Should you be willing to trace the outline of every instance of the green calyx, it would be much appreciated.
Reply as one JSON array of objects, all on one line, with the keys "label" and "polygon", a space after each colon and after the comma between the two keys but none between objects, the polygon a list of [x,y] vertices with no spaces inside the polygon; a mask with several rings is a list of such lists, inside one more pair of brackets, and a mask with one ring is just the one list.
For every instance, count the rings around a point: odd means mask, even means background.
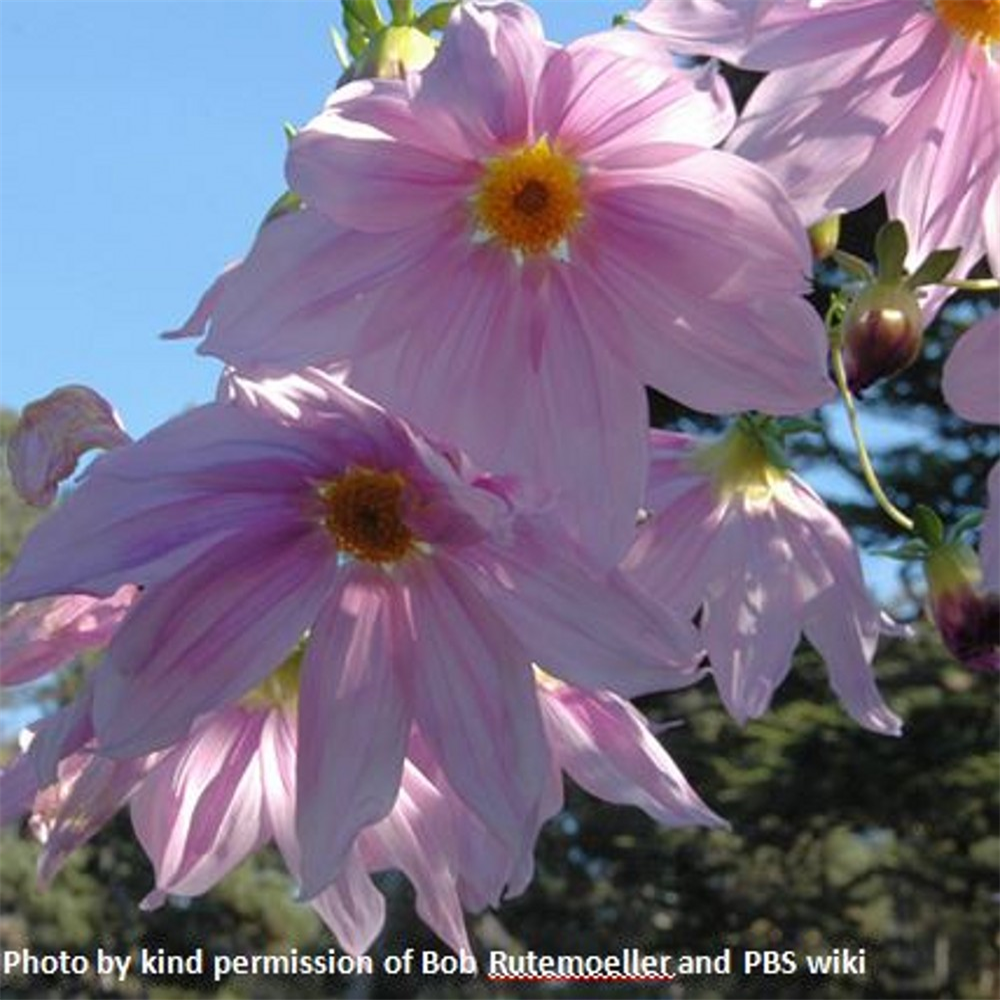
[{"label": "green calyx", "polygon": [[775,488],[786,478],[789,466],[781,441],[784,435],[779,425],[770,418],[748,414],[739,418],[720,440],[697,450],[692,459],[695,469],[710,478],[720,499],[728,499],[736,495],[762,500],[769,498]]}]

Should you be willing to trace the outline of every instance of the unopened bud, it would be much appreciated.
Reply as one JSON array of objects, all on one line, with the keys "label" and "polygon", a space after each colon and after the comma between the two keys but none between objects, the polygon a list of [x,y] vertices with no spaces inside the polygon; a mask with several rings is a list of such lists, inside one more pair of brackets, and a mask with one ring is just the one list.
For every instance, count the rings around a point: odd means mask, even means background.
[{"label": "unopened bud", "polygon": [[430,63],[436,53],[437,42],[427,34],[414,26],[389,25],[378,31],[346,75],[345,81],[370,78],[403,78],[407,73],[421,71]]},{"label": "unopened bud", "polygon": [[842,326],[844,358],[848,385],[853,394],[858,394],[880,379],[890,377],[902,371],[917,359],[922,348],[923,321],[919,304],[914,293],[904,285],[875,283],[863,289],[848,307]]},{"label": "unopened bud", "polygon": [[983,671],[1000,671],[1000,595],[982,590],[982,575],[978,559],[970,547],[960,542],[948,542],[934,549],[925,561],[925,573],[929,590],[930,613],[946,647],[963,665]]},{"label": "unopened bud", "polygon": [[808,236],[814,260],[819,261],[826,259],[837,249],[841,228],[841,214],[833,214],[810,226],[808,230]]}]

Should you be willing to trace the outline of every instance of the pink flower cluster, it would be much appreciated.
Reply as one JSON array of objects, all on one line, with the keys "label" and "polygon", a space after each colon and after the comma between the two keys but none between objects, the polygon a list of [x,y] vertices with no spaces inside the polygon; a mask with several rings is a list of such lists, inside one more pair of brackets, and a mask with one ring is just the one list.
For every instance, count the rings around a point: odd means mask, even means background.
[{"label": "pink flower cluster", "polygon": [[[4,818],[32,814],[44,880],[123,806],[157,873],[145,907],[204,892],[253,851],[273,841],[305,898],[349,951],[365,951],[380,931],[385,904],[370,875],[395,868],[414,884],[418,914],[452,948],[468,947],[464,917],[528,886],[538,830],[561,809],[563,773],[606,801],[637,806],[663,825],[718,825],[627,697],[685,687],[710,673],[728,710],[740,723],[765,713],[803,632],[827,662],[834,691],[861,726],[895,736],[902,726],[878,693],[871,665],[884,619],[866,591],[857,554],[846,531],[814,492],[773,458],[763,419],[739,417],[718,441],[648,432],[646,385],[707,414],[802,414],[832,399],[825,325],[805,298],[812,263],[804,223],[888,189],[896,202],[922,247],[958,239],[954,228],[996,199],[995,121],[956,167],[951,131],[937,136],[942,159],[970,183],[930,162],[929,137],[955,101],[992,115],[985,89],[996,65],[953,45],[948,18],[903,13],[897,0],[803,4],[654,0],[635,20],[682,52],[746,53],[750,66],[794,66],[772,74],[740,123],[716,67],[681,68],[661,39],[621,30],[554,46],[531,9],[517,2],[459,4],[431,61],[394,78],[353,79],[291,141],[286,174],[295,198],[265,223],[247,257],[219,276],[180,331],[229,366],[216,398],[132,442],[108,403],[75,386],[28,407],[8,456],[21,493],[44,506],[86,449],[108,449],[33,533],[4,581],[3,683],[33,682],[88,650],[102,652],[75,701],[36,725],[1,779]],[[837,156],[815,152],[832,127],[822,96],[846,81],[869,86],[871,103],[846,102],[870,127],[849,131]],[[914,91],[904,100],[891,73],[872,83],[842,52],[856,48],[864,65],[913,57]],[[910,160],[893,186],[879,169],[905,147]],[[946,376],[957,401],[967,380],[957,351]],[[966,225],[960,242],[975,256],[980,230]]]}]

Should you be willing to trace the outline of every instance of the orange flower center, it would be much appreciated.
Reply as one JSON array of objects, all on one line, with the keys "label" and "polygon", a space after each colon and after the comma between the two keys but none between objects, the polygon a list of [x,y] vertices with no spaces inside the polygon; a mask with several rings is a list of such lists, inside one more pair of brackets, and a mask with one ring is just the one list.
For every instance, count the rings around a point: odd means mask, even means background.
[{"label": "orange flower center", "polygon": [[969,41],[984,46],[1000,41],[1000,0],[935,0],[935,8],[938,15],[950,29]]},{"label": "orange flower center", "polygon": [[325,509],[324,523],[341,551],[358,559],[374,563],[398,562],[413,549],[416,539],[403,518],[403,494],[407,482],[399,472],[384,472],[363,468],[353,468],[323,486],[320,493]]},{"label": "orange flower center", "polygon": [[535,144],[487,161],[473,204],[478,228],[510,250],[528,256],[554,252],[577,226],[584,214],[578,167],[570,158],[552,149],[544,136]]}]

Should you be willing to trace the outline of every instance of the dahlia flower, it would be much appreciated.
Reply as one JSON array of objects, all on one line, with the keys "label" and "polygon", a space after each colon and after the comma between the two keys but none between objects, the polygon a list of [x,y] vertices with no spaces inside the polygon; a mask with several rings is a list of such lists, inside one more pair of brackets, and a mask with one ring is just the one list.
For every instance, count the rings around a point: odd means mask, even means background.
[{"label": "dahlia flower", "polygon": [[871,665],[881,626],[881,613],[866,592],[858,555],[846,530],[812,490],[797,477],[771,463],[757,435],[738,423],[719,441],[705,446],[688,436],[652,432],[653,456],[647,505],[653,516],[643,526],[625,565],[644,586],[690,615],[698,615],[713,678],[728,710],[740,723],[763,714],[790,668],[793,653],[803,632],[826,661],[832,687],[847,710],[865,729],[897,735],[901,724],[878,693]]},{"label": "dahlia flower", "polygon": [[551,517],[520,510],[503,482],[475,473],[461,456],[430,444],[384,411],[318,371],[261,390],[285,400],[270,407],[218,402],[190,411],[139,441],[100,457],[79,487],[31,534],[3,585],[8,601],[74,593],[107,595],[130,582],[144,591],[117,631],[92,679],[92,719],[99,753],[116,758],[141,756],[180,741],[197,717],[237,700],[267,677],[307,635],[299,716],[298,805],[304,890],[311,896],[333,881],[359,831],[386,816],[397,795],[411,725],[419,726],[455,790],[501,841],[519,850],[527,831],[534,831],[544,788],[544,734],[530,669],[534,659],[570,681],[631,693],[687,684],[697,675],[694,630],[656,602],[642,597],[621,575],[597,573]]},{"label": "dahlia flower", "polygon": [[811,266],[806,236],[780,188],[763,170],[713,148],[733,126],[733,110],[723,83],[712,70],[684,71],[637,36],[616,32],[584,38],[563,49],[547,42],[535,13],[519,3],[459,4],[430,67],[400,80],[360,80],[336,90],[321,113],[292,139],[287,168],[289,183],[307,207],[266,224],[243,266],[224,274],[177,335],[209,332],[201,349],[245,370],[288,372],[304,364],[350,363],[352,384],[464,449],[493,471],[518,472],[551,489],[578,537],[615,561],[629,542],[646,467],[646,383],[697,409],[719,413],[751,408],[783,414],[811,409],[830,397],[823,323],[802,298]]},{"label": "dahlia flower", "polygon": [[818,4],[797,0],[651,0],[631,19],[643,29],[662,35],[674,52],[712,54],[750,69],[771,71],[753,94],[727,147],[768,169],[782,183],[807,225],[833,212],[856,209],[884,191],[890,218],[903,219],[910,237],[909,269],[937,247],[962,247],[957,269],[963,274],[984,253],[984,220],[1000,218],[1000,102],[995,98],[1000,87],[1000,4],[995,0],[828,0]]}]

